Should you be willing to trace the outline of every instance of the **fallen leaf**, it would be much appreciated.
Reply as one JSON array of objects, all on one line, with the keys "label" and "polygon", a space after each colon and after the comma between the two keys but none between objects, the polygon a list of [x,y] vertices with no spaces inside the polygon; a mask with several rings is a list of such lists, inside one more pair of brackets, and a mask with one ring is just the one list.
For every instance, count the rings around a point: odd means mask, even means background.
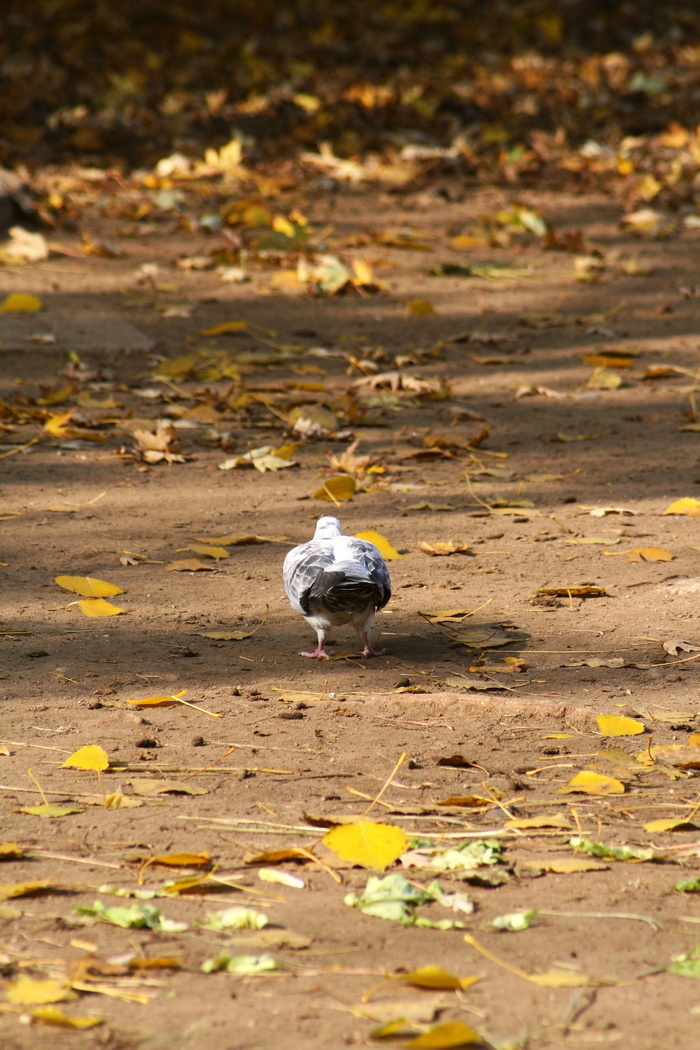
[{"label": "fallen leaf", "polygon": [[0,313],[34,313],[43,310],[43,303],[41,299],[34,295],[22,293],[13,293],[6,296],[0,305]]},{"label": "fallen leaf", "polygon": [[648,562],[661,561],[666,562],[674,559],[675,556],[670,552],[656,547],[651,547],[647,548],[638,548],[632,549],[626,552],[626,557],[629,562]]},{"label": "fallen leaf", "polygon": [[204,543],[191,543],[187,549],[203,556],[217,560],[222,559],[229,558],[231,554],[222,547],[208,545]]},{"label": "fallen leaf", "polygon": [[373,544],[380,552],[385,560],[393,560],[405,557],[397,551],[387,538],[374,530],[367,530],[354,534],[356,538],[365,540]]},{"label": "fallen leaf", "polygon": [[610,866],[602,861],[592,858],[570,857],[568,858],[546,858],[542,860],[527,860],[523,862],[523,868],[538,871],[544,871],[559,874],[569,874],[592,871],[608,870]]},{"label": "fallen leaf", "polygon": [[201,331],[199,334],[204,337],[212,337],[227,334],[237,333],[243,331],[247,328],[247,321],[243,320],[236,320],[232,321],[227,321]]},{"label": "fallen leaf", "polygon": [[399,828],[393,825],[380,824],[367,821],[360,821],[332,828],[326,834],[323,839],[323,844],[343,859],[360,866],[383,870],[400,856],[407,848],[408,840],[404,832]]},{"label": "fallen leaf", "polygon": [[667,640],[662,643],[662,647],[669,655],[676,656],[681,652],[700,652],[700,646],[675,638]]},{"label": "fallen leaf", "polygon": [[432,543],[421,541],[420,545],[420,549],[432,556],[447,556],[456,553],[470,553],[470,547],[463,541],[456,541],[450,540],[448,541],[436,541]]},{"label": "fallen leaf", "polygon": [[126,611],[122,608],[114,605],[101,598],[90,598],[77,600],[77,604],[84,615],[91,617],[97,617],[119,615]]},{"label": "fallen leaf", "polygon": [[90,907],[77,907],[73,910],[78,914],[89,916],[100,919],[112,925],[127,929],[149,929],[161,932],[180,932],[187,929],[187,923],[167,919],[158,908],[148,902],[136,903],[129,907],[115,906],[108,906],[98,900]]},{"label": "fallen leaf", "polygon": [[208,913],[202,924],[203,928],[219,931],[230,929],[250,929],[259,930],[264,928],[269,923],[266,915],[252,908],[236,905],[218,912]]},{"label": "fallen leaf", "polygon": [[504,827],[522,830],[528,830],[544,828],[550,828],[571,829],[571,824],[567,817],[561,814],[542,814],[535,817],[527,818],[514,818],[509,820],[504,823]]},{"label": "fallen leaf", "polygon": [[33,806],[20,807],[14,811],[47,818],[59,817],[84,812],[82,808],[74,806],[68,806],[51,803],[44,803]]},{"label": "fallen leaf", "polygon": [[38,880],[11,884],[0,884],[0,901],[42,893],[46,890],[57,887],[57,883],[50,878],[46,878]]},{"label": "fallen leaf", "polygon": [[5,991],[5,997],[8,1002],[16,1005],[27,1006],[41,1005],[75,1000],[77,996],[68,983],[59,979],[36,979],[26,975],[20,975],[15,982],[8,984]]},{"label": "fallen leaf", "polygon": [[597,717],[597,723],[602,736],[608,737],[638,735],[645,732],[645,728],[644,724],[632,718],[621,715],[613,715],[599,714]]},{"label": "fallen leaf", "polygon": [[645,831],[652,833],[660,833],[676,831],[696,831],[700,825],[692,820],[682,819],[662,819],[651,820],[643,825]]},{"label": "fallen leaf", "polygon": [[103,598],[126,592],[121,587],[95,578],[72,576],[57,576],[54,581],[60,586],[69,591],[91,598]]},{"label": "fallen leaf", "polygon": [[576,774],[566,786],[558,789],[559,793],[581,793],[604,796],[612,794],[623,794],[626,790],[624,784],[615,778],[597,773],[593,771],[587,770]]},{"label": "fallen leaf", "polygon": [[99,745],[86,745],[71,754],[62,764],[61,768],[75,768],[84,770],[99,771],[103,771],[109,768],[109,759],[107,754]]},{"label": "fallen leaf", "polygon": [[464,990],[480,980],[479,976],[458,977],[436,965],[426,965],[408,973],[395,975],[396,979],[403,983],[425,988],[447,990]]},{"label": "fallen leaf", "polygon": [[356,490],[356,482],[354,477],[350,475],[344,474],[327,479],[321,487],[316,490],[313,494],[313,499],[333,501],[338,506],[340,501],[344,501],[351,500],[355,494]]},{"label": "fallen leaf", "polygon": [[528,928],[537,915],[537,909],[531,908],[497,916],[492,920],[491,925],[496,929],[509,932],[520,932]]},{"label": "fallen leaf", "polygon": [[474,1046],[483,1047],[485,1042],[478,1033],[462,1021],[453,1021],[434,1026],[404,1045],[411,1050],[448,1050],[454,1048]]},{"label": "fallen leaf", "polygon": [[436,312],[431,303],[425,299],[420,298],[411,300],[407,304],[407,314],[410,316],[425,316],[434,315]]},{"label": "fallen leaf", "polygon": [[674,514],[690,516],[700,516],[700,501],[694,498],[682,498],[671,504],[663,513],[665,515]]},{"label": "fallen leaf", "polygon": [[240,975],[252,976],[276,970],[279,966],[271,955],[232,955],[225,949],[215,957],[207,959],[201,964],[202,971],[208,973],[223,971]]},{"label": "fallen leaf", "polygon": [[43,1023],[59,1027],[82,1030],[98,1026],[104,1023],[105,1018],[98,1016],[91,1016],[69,1015],[57,1007],[49,1005],[35,1007],[31,1012],[32,1018]]}]

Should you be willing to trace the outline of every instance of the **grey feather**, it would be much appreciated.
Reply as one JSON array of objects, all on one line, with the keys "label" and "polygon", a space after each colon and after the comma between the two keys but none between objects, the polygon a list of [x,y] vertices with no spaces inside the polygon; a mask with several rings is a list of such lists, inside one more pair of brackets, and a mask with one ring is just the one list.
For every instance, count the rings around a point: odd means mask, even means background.
[{"label": "grey feather", "polygon": [[317,632],[318,644],[316,652],[305,654],[323,658],[327,656],[324,646],[326,633],[331,627],[352,624],[365,641],[364,656],[375,655],[369,639],[371,626],[375,613],[383,608],[391,598],[391,585],[388,570],[380,552],[371,542],[342,534],[339,519],[328,516],[319,519],[313,539],[292,549],[286,556],[283,571],[285,591],[292,608],[303,616]]}]

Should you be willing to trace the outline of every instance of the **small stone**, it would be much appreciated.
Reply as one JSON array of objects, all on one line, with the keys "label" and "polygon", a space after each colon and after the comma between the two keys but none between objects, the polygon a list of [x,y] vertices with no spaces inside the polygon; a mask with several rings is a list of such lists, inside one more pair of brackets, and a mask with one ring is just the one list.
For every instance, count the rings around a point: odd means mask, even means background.
[{"label": "small stone", "polygon": [[200,735],[192,738],[191,743],[193,747],[200,747],[205,745],[205,739]]},{"label": "small stone", "polygon": [[150,749],[159,747],[157,742],[154,738],[145,737],[137,741],[134,746],[138,748]]},{"label": "small stone", "polygon": [[405,676],[398,680],[395,684],[395,688],[406,688],[411,685],[411,681],[409,677]]}]

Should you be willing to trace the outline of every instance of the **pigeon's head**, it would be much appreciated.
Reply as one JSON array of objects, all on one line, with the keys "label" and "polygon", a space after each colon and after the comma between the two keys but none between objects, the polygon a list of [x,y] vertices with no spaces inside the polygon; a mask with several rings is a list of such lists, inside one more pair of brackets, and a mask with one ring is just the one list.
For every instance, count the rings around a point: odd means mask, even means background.
[{"label": "pigeon's head", "polygon": [[342,535],[341,523],[338,519],[332,516],[322,516],[317,522],[314,539],[330,539]]}]

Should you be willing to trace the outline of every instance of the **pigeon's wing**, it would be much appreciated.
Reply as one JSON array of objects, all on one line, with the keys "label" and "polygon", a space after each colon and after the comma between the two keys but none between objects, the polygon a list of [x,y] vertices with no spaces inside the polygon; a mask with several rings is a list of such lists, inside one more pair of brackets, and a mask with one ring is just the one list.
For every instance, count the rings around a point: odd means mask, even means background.
[{"label": "pigeon's wing", "polygon": [[283,577],[285,592],[293,609],[303,615],[308,611],[302,603],[319,574],[330,568],[334,561],[332,544],[327,541],[319,541],[311,540],[290,550],[285,559],[283,569]]},{"label": "pigeon's wing", "polygon": [[389,573],[384,559],[378,548],[369,541],[353,537],[352,548],[352,553],[355,560],[360,563],[368,570],[377,590],[378,601],[376,606],[377,610],[382,609],[388,602],[391,596],[391,585]]}]

